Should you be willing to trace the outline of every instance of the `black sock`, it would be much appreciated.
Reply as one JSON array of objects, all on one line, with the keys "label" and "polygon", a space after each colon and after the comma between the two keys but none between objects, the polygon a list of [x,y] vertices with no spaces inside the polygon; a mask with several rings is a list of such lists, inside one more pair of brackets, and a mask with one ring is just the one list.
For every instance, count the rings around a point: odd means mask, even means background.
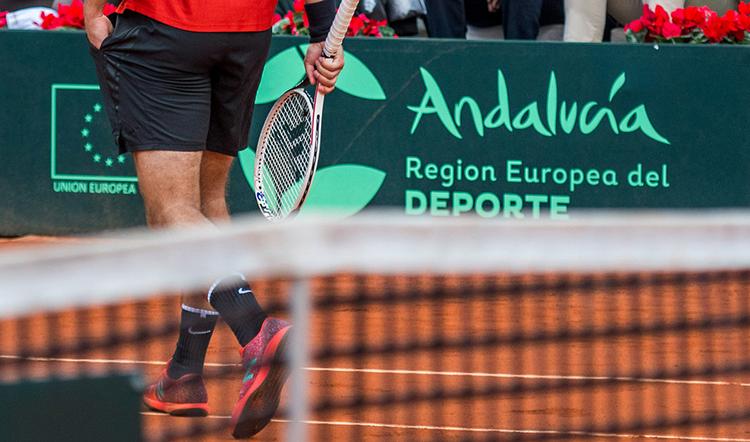
[{"label": "black sock", "polygon": [[208,297],[210,303],[219,313],[235,334],[241,346],[247,345],[259,332],[263,322],[267,316],[259,305],[246,280],[239,273],[223,278],[216,282],[209,292]]},{"label": "black sock", "polygon": [[202,374],[205,357],[210,340],[219,314],[213,311],[194,308],[183,304],[182,311],[179,337],[175,351],[167,371],[168,376],[173,379],[177,379],[183,375],[191,373]]}]

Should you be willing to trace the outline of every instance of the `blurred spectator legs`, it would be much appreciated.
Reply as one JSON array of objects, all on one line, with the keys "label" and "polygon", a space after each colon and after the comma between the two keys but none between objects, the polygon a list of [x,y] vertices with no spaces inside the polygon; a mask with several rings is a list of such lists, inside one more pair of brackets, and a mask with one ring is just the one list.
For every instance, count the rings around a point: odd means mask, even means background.
[{"label": "blurred spectator legs", "polygon": [[464,0],[425,0],[425,3],[427,11],[426,24],[428,35],[432,38],[456,38],[463,39],[466,35],[466,19],[464,7]]},{"label": "blurred spectator legs", "polygon": [[504,0],[502,3],[503,27],[506,39],[521,40],[531,40],[536,39],[539,31],[540,23],[540,18],[543,4],[543,0]]},{"label": "blurred spectator legs", "polygon": [[540,26],[559,23],[562,23],[564,15],[562,0],[503,0],[502,4],[503,26],[505,38],[511,40],[535,40],[539,36],[540,30]]},{"label": "blurred spectator legs", "polygon": [[466,38],[472,40],[483,40],[488,39],[495,40],[504,38],[502,26],[502,13],[498,4],[492,11],[488,7],[488,0],[464,0],[467,24],[467,33]]}]

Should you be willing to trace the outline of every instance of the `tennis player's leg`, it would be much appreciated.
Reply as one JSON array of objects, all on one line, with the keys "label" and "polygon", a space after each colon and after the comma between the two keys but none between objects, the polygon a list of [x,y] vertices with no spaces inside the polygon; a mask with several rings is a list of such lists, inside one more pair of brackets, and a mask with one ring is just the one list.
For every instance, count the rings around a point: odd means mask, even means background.
[{"label": "tennis player's leg", "polygon": [[[204,296],[201,302],[211,301],[207,308],[214,307],[233,331],[240,345],[244,347],[259,334],[267,316],[259,304],[244,276],[238,272],[227,276],[215,282],[209,290],[208,297]],[[230,217],[227,205],[226,194],[230,170],[234,160],[234,156],[213,151],[206,151],[202,153],[199,168],[199,195],[201,216],[215,223],[227,222]]]},{"label": "tennis player's leg", "polygon": [[[144,401],[150,408],[176,415],[203,416],[208,413],[207,396],[202,376],[203,367],[206,353],[218,316],[206,301],[205,291],[197,294],[183,296],[179,336],[174,353],[159,379],[147,389],[144,395]],[[202,151],[145,150],[133,152],[139,183],[139,189],[143,198],[148,225],[152,228],[162,228],[210,224],[209,220],[201,213],[199,185],[201,159]]]},{"label": "tennis player's leg", "polygon": [[227,194],[229,175],[235,157],[233,156],[205,150],[202,154],[200,168],[200,210],[203,216],[216,224],[225,223],[229,221],[230,217],[227,201]]},{"label": "tennis player's leg", "polygon": [[[247,146],[255,96],[270,43],[270,31],[251,33],[236,33],[228,35],[223,48],[225,56],[214,68],[212,75],[211,120],[201,170],[201,209],[207,218],[219,221],[227,218],[226,197],[227,182],[233,158]],[[233,436],[248,437],[258,432],[268,424],[278,408],[280,392],[288,374],[284,362],[286,341],[291,324],[281,319],[267,317],[259,305],[245,278],[240,273],[220,279],[209,290],[209,301],[233,331],[242,347],[242,362],[245,370],[239,399],[232,412]]]},{"label": "tennis player's leg", "polygon": [[[220,59],[222,42],[211,33],[192,33],[173,28],[136,13],[128,11],[119,17],[115,32],[99,50],[92,50],[107,110],[120,153],[130,152],[134,155],[149,225],[156,228],[210,223],[200,210],[200,174],[202,153],[205,149],[211,114],[211,74],[213,65]],[[207,396],[202,377],[203,362],[217,316],[206,300],[206,290],[196,296],[183,298],[179,339],[173,357],[158,380],[145,391],[144,402],[154,409],[175,414],[205,415],[207,411]]]},{"label": "tennis player's leg", "polygon": [[154,228],[175,227],[204,224],[209,222],[200,209],[200,190],[199,185],[202,151],[188,152],[162,150],[149,150],[133,152],[138,178],[138,186],[144,202],[147,221],[149,227]]},{"label": "tennis player's leg", "polygon": [[[235,274],[221,279],[210,288],[208,296],[212,304],[222,315],[225,322],[230,326],[242,347],[242,356],[245,373],[240,399],[233,411],[234,436],[245,437],[256,433],[266,426],[275,412],[278,405],[280,391],[286,378],[283,353],[286,335],[290,328],[287,322],[274,318],[268,318],[258,303],[248,283],[241,274]],[[203,154],[200,173],[200,182],[201,210],[205,217],[215,222],[223,222],[230,219],[226,201],[227,182],[234,156],[208,151]]]},{"label": "tennis player's leg", "polygon": [[[143,198],[149,225],[154,228],[190,226],[228,220],[229,215],[226,203],[226,188],[233,157],[212,152],[189,151],[148,150],[134,152],[136,168],[139,179],[139,188]],[[145,393],[144,401],[150,408],[176,415],[201,416],[208,414],[207,398],[201,377],[206,354],[218,315],[209,303],[205,292],[183,296],[180,332],[174,353],[162,375]],[[221,280],[221,287],[216,283],[210,290],[222,292],[217,297],[226,315],[225,319],[243,346],[247,345],[260,331],[267,316],[258,304],[244,277],[240,274],[233,274]],[[229,296],[224,299],[229,285]]]}]

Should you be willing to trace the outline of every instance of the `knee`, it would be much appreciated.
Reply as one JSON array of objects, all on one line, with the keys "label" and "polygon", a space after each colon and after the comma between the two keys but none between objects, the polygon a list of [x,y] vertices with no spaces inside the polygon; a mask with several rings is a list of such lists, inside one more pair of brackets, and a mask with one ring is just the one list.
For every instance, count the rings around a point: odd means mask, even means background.
[{"label": "knee", "polygon": [[225,195],[218,195],[215,197],[208,197],[202,198],[200,210],[205,217],[215,222],[226,221],[229,217],[229,213]]},{"label": "knee", "polygon": [[147,223],[151,228],[159,228],[198,224],[206,221],[197,204],[177,201],[166,201],[161,202],[146,204],[145,208]]},{"label": "knee", "polygon": [[201,182],[200,201],[200,210],[204,216],[213,221],[221,221],[226,220],[229,216],[228,208],[226,199],[227,195],[226,182],[221,180],[207,180]]}]

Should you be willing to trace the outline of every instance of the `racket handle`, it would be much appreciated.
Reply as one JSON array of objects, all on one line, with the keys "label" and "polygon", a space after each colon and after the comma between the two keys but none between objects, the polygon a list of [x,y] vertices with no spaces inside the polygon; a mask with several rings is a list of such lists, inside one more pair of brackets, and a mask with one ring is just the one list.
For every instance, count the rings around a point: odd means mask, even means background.
[{"label": "racket handle", "polygon": [[328,57],[333,57],[337,54],[341,47],[350,23],[358,4],[359,0],[343,0],[340,5],[326,39],[324,47],[324,54]]}]

